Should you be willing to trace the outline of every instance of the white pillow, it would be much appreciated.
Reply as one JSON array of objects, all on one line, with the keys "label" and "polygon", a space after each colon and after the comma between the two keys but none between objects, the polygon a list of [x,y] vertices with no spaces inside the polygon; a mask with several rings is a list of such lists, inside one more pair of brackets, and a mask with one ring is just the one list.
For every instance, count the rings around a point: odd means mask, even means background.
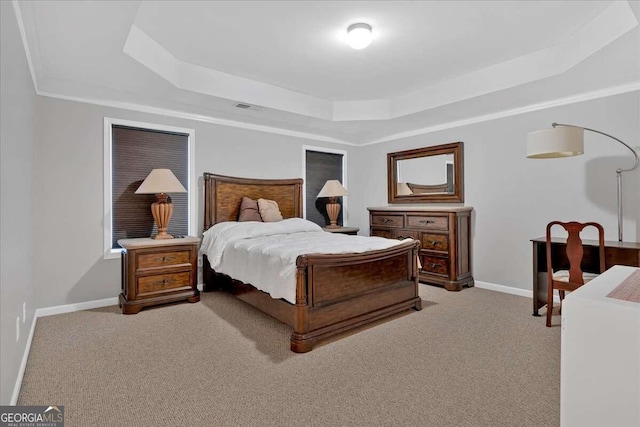
[{"label": "white pillow", "polygon": [[283,217],[279,209],[277,202],[272,200],[264,199],[260,198],[258,201],[258,206],[260,215],[262,218],[263,222],[273,222],[282,221]]}]

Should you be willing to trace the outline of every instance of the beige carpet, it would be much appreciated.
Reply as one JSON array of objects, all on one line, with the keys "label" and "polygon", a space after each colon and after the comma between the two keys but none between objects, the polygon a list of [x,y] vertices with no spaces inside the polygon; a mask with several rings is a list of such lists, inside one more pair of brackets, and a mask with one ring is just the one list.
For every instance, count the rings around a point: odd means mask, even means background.
[{"label": "beige carpet", "polygon": [[300,355],[289,352],[290,328],[223,293],[206,293],[198,304],[185,303],[145,310],[134,316],[121,315],[116,306],[38,319],[18,405],[65,405],[66,427],[79,426],[508,426],[558,426],[559,418],[560,328],[545,328],[544,319],[531,317],[531,299],[474,288],[455,293],[435,287],[420,285],[425,308],[316,348],[312,352]]}]

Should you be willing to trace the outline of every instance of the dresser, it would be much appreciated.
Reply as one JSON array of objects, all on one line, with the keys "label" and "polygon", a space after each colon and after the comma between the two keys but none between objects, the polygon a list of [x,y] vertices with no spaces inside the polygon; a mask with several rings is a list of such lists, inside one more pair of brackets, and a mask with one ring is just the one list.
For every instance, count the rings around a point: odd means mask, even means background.
[{"label": "dresser", "polygon": [[374,207],[368,208],[370,215],[370,235],[396,239],[412,238],[419,241],[421,245],[419,256],[420,265],[419,280],[426,283],[443,286],[450,291],[460,291],[464,286],[473,287],[474,283],[471,270],[471,217],[472,207],[395,207]]},{"label": "dresser", "polygon": [[172,239],[157,240],[149,238],[127,239],[122,239],[117,242],[123,247],[122,256],[122,291],[119,296],[119,304],[124,314],[136,314],[144,307],[185,300],[192,302],[200,301],[200,294],[197,288],[197,266],[199,237],[185,237]]}]

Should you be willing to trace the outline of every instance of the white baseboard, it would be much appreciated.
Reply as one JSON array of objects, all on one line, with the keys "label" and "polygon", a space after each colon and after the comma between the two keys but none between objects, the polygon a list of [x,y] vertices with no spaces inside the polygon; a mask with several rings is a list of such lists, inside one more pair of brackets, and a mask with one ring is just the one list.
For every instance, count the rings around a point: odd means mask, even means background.
[{"label": "white baseboard", "polygon": [[42,308],[36,310],[36,317],[44,317],[52,315],[60,314],[79,311],[103,307],[114,305],[118,304],[118,297],[113,297],[104,299],[84,302],[64,305]]},{"label": "white baseboard", "polygon": [[479,281],[475,280],[475,286],[479,288],[500,292],[521,296],[529,298],[533,298],[533,291],[529,290],[496,284],[488,282]]},{"label": "white baseboard", "polygon": [[79,311],[109,306],[118,304],[118,297],[104,299],[64,305],[36,309],[28,338],[16,381],[11,399],[9,404],[15,406],[17,402],[22,382],[24,375],[37,320],[40,317]]},{"label": "white baseboard", "polygon": [[[489,282],[475,281],[475,286],[479,288],[500,292],[521,296],[529,298],[533,298],[533,291],[524,289],[501,285],[490,283]],[[554,303],[560,303],[559,295],[554,294]]]},{"label": "white baseboard", "polygon": [[29,334],[27,340],[22,360],[19,369],[18,374],[11,399],[9,405],[15,406],[17,402],[27,362],[34,333],[37,317],[35,311],[34,314]]}]

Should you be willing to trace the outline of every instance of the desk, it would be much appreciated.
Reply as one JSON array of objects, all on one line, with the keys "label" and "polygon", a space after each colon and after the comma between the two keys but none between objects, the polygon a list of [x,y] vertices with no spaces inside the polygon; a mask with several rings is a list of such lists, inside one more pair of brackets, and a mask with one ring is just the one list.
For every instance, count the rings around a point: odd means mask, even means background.
[{"label": "desk", "polygon": [[563,303],[562,312],[561,349],[561,427],[640,426],[640,303],[612,298],[606,296],[638,268],[623,266],[614,266],[598,277],[567,295]]},{"label": "desk", "polygon": [[[546,243],[545,237],[532,239],[533,245],[533,316],[539,316],[538,310],[547,304],[547,276]],[[640,243],[632,242],[605,241],[605,265],[607,269],[615,265],[623,265],[640,267]],[[598,246],[598,240],[583,240],[584,252],[584,257],[582,265],[583,270],[588,272],[599,273]],[[552,238],[552,249],[553,263],[563,269],[569,269],[569,264],[566,255],[566,238]]]}]

